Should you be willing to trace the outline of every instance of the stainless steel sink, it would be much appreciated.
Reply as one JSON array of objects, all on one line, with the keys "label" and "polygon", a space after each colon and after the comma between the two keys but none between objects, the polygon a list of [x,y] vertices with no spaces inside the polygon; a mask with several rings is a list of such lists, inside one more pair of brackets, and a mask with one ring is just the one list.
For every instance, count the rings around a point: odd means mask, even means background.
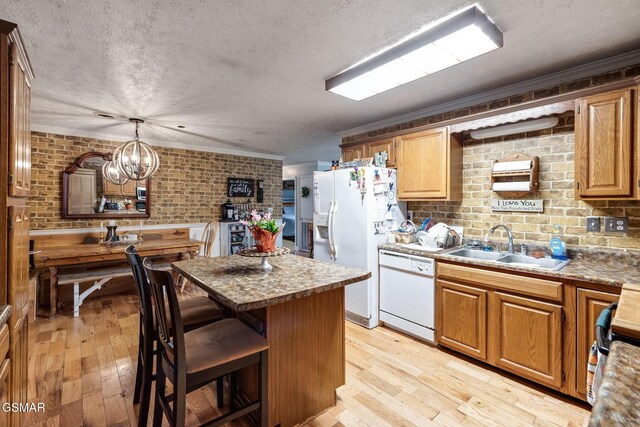
[{"label": "stainless steel sink", "polygon": [[448,253],[448,255],[458,256],[460,257],[477,259],[482,260],[494,261],[502,257],[504,257],[504,253],[486,251],[470,249],[459,249]]},{"label": "stainless steel sink", "polygon": [[515,266],[519,266],[556,271],[561,269],[569,263],[569,260],[562,261],[549,258],[537,258],[529,256],[478,250],[462,248],[447,253],[447,255],[458,256],[458,257],[489,261]]},{"label": "stainless steel sink", "polygon": [[497,262],[513,265],[518,265],[528,267],[552,270],[559,270],[568,264],[569,260],[565,260],[565,261],[548,258],[537,258],[529,256],[517,255],[510,254],[497,259]]}]

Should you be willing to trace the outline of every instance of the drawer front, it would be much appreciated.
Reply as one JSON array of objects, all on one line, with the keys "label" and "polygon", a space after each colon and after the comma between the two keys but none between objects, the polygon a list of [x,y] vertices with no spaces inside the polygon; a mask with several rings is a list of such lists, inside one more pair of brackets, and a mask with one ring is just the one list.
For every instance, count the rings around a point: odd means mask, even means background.
[{"label": "drawer front", "polygon": [[438,278],[442,277],[484,286],[496,289],[510,291],[526,295],[534,296],[559,302],[563,301],[563,287],[562,282],[558,281],[527,277],[514,274],[485,270],[478,268],[457,265],[439,262],[437,269]]}]

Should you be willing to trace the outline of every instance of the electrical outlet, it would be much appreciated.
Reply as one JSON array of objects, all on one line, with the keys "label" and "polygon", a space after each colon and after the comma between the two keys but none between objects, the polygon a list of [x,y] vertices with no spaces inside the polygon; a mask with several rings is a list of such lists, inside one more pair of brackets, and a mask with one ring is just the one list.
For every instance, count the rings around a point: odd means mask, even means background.
[{"label": "electrical outlet", "polygon": [[605,232],[620,233],[628,233],[628,219],[625,217],[605,217]]},{"label": "electrical outlet", "polygon": [[601,221],[600,217],[587,216],[587,222],[586,231],[589,232],[600,232],[601,230]]}]

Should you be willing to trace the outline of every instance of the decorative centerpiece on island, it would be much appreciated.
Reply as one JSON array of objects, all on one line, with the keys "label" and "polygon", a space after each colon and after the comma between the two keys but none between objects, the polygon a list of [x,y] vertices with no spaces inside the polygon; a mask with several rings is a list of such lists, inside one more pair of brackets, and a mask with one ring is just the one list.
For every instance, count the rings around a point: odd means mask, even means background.
[{"label": "decorative centerpiece on island", "polygon": [[274,252],[276,249],[276,243],[277,237],[284,227],[284,223],[280,226],[277,225],[275,220],[271,218],[271,213],[267,213],[263,215],[258,214],[257,210],[252,210],[250,219],[246,221],[242,221],[240,222],[248,227],[254,238],[257,252],[261,253]]}]

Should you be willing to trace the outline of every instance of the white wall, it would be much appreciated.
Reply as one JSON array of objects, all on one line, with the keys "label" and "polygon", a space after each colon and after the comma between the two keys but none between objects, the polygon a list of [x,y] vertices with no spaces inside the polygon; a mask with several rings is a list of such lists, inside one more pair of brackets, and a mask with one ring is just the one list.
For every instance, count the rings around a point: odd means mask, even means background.
[{"label": "white wall", "polygon": [[291,165],[283,166],[283,180],[289,180],[294,179],[298,176],[304,176],[313,175],[313,172],[316,171],[328,170],[331,166],[331,162],[321,161],[317,161],[313,162],[309,162]]}]

